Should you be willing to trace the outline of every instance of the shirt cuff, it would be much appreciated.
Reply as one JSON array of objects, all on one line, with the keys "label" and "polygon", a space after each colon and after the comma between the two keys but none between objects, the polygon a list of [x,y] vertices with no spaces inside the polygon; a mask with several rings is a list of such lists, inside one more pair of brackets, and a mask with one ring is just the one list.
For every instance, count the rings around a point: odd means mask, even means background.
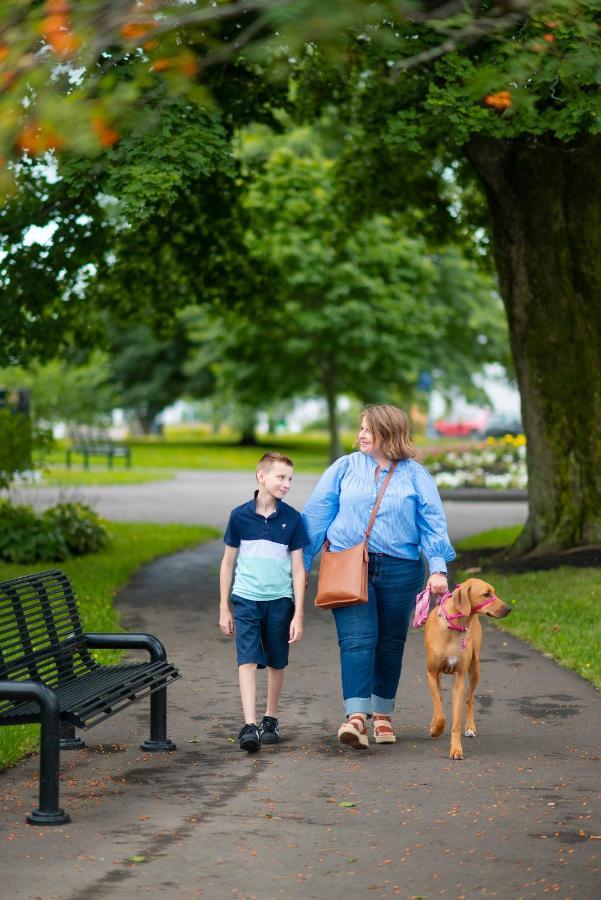
[{"label": "shirt cuff", "polygon": [[447,570],[445,559],[442,557],[433,557],[428,560],[429,570],[431,574],[438,572],[446,574]]}]

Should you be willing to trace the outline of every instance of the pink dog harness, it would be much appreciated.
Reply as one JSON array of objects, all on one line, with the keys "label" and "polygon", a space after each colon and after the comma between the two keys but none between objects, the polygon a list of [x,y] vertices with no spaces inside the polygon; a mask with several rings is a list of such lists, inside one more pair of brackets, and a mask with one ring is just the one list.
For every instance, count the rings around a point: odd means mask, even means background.
[{"label": "pink dog harness", "polygon": [[[462,613],[450,614],[447,610],[445,605],[446,601],[452,597],[452,593],[448,591],[442,595],[439,595],[436,602],[439,607],[439,617],[445,620],[448,629],[462,633],[464,636],[461,642],[461,648],[465,649],[467,642],[467,635],[471,622],[471,618],[467,625],[458,625],[455,620],[466,617]],[[416,605],[413,623],[413,628],[419,628],[424,624],[428,617],[429,613],[430,591],[427,587],[424,591],[417,595],[416,600]],[[495,594],[493,596],[471,609],[470,616],[498,599]],[[462,586],[457,584],[455,590]]]}]

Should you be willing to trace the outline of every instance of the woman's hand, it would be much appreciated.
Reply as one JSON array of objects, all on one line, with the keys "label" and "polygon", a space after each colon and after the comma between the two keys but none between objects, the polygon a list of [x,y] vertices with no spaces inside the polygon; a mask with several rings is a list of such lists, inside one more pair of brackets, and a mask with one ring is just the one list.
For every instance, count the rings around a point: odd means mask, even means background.
[{"label": "woman's hand", "polygon": [[431,594],[443,594],[448,591],[448,585],[447,576],[443,573],[438,572],[436,573],[432,573],[429,578],[427,583],[427,587],[430,591]]}]

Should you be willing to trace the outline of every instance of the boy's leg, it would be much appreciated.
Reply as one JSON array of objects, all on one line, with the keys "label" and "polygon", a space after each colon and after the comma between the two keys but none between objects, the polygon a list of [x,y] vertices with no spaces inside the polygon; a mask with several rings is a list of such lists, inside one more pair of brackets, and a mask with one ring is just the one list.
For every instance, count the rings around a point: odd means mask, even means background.
[{"label": "boy's leg", "polygon": [[257,668],[256,663],[248,663],[239,665],[239,680],[241,699],[245,723],[249,724],[256,723],[256,674]]},{"label": "boy's leg", "polygon": [[284,676],[284,668],[278,669],[272,667],[268,667],[267,672],[267,702],[266,715],[277,719],[279,701],[283,684]]}]

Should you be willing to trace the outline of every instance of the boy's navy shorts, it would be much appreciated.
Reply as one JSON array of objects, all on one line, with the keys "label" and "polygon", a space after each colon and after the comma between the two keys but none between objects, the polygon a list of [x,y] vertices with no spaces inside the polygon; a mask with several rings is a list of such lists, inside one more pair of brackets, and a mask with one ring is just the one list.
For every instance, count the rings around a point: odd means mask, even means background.
[{"label": "boy's navy shorts", "polygon": [[290,624],[294,614],[294,602],[288,597],[264,601],[255,601],[232,595],[232,602],[235,627],[235,635],[238,665],[256,663],[258,668],[271,667],[277,669],[284,669],[288,663]]}]

